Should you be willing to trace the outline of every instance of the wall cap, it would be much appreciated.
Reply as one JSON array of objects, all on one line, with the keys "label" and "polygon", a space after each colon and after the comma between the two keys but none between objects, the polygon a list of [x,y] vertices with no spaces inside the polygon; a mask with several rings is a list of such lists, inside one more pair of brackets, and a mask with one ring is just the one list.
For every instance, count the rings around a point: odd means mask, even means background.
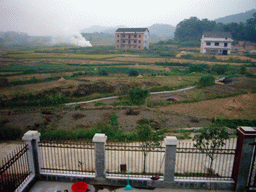
[{"label": "wall cap", "polygon": [[38,131],[34,131],[30,130],[31,131],[27,131],[22,138],[22,140],[27,141],[32,141],[34,139],[39,141],[40,135],[41,135]]},{"label": "wall cap", "polygon": [[166,145],[178,145],[178,141],[176,137],[174,136],[167,136],[164,140]]},{"label": "wall cap", "polygon": [[102,134],[96,133],[93,138],[93,142],[100,142],[105,143],[107,139],[107,136],[104,134]]},{"label": "wall cap", "polygon": [[244,136],[249,137],[256,137],[256,128],[254,127],[244,126],[242,126],[240,127],[236,130],[244,135]]}]

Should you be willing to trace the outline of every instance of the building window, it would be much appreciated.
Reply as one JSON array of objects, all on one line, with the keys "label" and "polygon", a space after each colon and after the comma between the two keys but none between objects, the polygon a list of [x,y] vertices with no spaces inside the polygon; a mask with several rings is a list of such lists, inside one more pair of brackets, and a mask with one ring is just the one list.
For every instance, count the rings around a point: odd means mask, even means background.
[{"label": "building window", "polygon": [[123,43],[125,43],[125,40],[123,40]]},{"label": "building window", "polygon": [[140,49],[140,46],[137,47]]},{"label": "building window", "polygon": [[141,37],[141,35],[138,36]]},{"label": "building window", "polygon": [[141,43],[140,39],[138,42]]},{"label": "building window", "polygon": [[117,40],[117,43],[119,43],[119,40]]},{"label": "building window", "polygon": [[125,37],[125,35],[122,35],[122,37]]},{"label": "building window", "polygon": [[137,36],[138,35],[134,35],[135,39]]},{"label": "building window", "polygon": [[219,46],[219,42],[215,42],[215,46]]},{"label": "building window", "polygon": [[224,47],[227,47],[228,43],[224,43]]},{"label": "building window", "polygon": [[128,42],[130,45],[130,40]]},{"label": "building window", "polygon": [[209,46],[211,45],[211,42],[206,42],[206,45]]},{"label": "building window", "polygon": [[116,36],[119,37],[119,35]]},{"label": "building window", "polygon": [[136,43],[136,40],[134,40],[134,43]]},{"label": "building window", "polygon": [[117,48],[119,48],[119,45],[117,45]]},{"label": "building window", "polygon": [[131,35],[129,35],[129,40],[131,37]]}]

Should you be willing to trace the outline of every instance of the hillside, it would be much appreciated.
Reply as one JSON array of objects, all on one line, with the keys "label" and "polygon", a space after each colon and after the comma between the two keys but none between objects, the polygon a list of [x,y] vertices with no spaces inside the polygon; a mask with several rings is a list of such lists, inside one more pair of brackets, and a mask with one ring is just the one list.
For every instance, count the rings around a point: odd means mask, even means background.
[{"label": "hillside", "polygon": [[[124,28],[127,26],[110,26],[112,27],[101,26],[95,25],[88,28],[84,29],[80,31],[86,39],[90,41],[93,45],[110,45],[112,40],[113,44],[114,42],[114,35],[115,31],[119,28]],[[148,28],[150,32],[150,41],[153,42],[157,42],[161,40],[165,40],[172,39],[174,36],[175,27],[171,25],[165,24],[153,24],[152,26],[148,27]]]},{"label": "hillside", "polygon": [[217,19],[215,19],[216,23],[221,23],[226,24],[234,22],[234,23],[247,22],[245,21],[253,17],[253,13],[255,13],[256,11],[256,9],[252,9],[252,10],[247,11],[243,13],[236,14],[227,16],[226,17],[222,17]]}]

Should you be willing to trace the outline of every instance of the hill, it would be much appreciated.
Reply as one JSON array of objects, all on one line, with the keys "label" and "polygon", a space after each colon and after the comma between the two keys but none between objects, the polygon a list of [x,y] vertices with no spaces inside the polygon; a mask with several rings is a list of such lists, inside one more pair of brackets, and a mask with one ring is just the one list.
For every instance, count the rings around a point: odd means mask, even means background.
[{"label": "hill", "polygon": [[[86,39],[90,41],[93,45],[110,45],[112,40],[112,44],[114,44],[114,35],[115,31],[119,28],[124,28],[127,26],[110,26],[110,27],[94,25],[88,28],[84,29],[80,31]],[[148,28],[150,32],[150,41],[153,42],[157,42],[161,40],[165,40],[172,39],[174,36],[175,27],[171,25],[165,24],[153,24],[152,26],[148,27]]]},{"label": "hill", "polygon": [[221,23],[226,24],[234,22],[234,23],[247,22],[245,21],[253,17],[253,13],[255,13],[256,11],[256,9],[251,9],[253,10],[245,11],[247,12],[237,14],[231,15],[224,17],[216,19],[215,20],[216,23]]}]

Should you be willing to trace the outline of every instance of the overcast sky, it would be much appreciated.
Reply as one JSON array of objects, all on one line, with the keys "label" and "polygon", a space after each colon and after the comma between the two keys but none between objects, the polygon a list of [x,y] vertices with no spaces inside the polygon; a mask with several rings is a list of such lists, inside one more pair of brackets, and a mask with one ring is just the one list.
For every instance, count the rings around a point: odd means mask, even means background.
[{"label": "overcast sky", "polygon": [[128,27],[148,27],[156,23],[169,24],[176,26],[179,22],[192,16],[196,16],[200,19],[206,18],[212,20],[222,17],[247,11],[252,9],[256,9],[256,0],[156,0],[152,1],[138,0],[129,0],[125,1],[121,0],[0,0],[0,31],[11,31],[24,32],[30,35],[56,35],[62,33],[70,33],[70,31],[77,31],[81,29],[87,28],[93,25],[110,26],[124,25]]}]

